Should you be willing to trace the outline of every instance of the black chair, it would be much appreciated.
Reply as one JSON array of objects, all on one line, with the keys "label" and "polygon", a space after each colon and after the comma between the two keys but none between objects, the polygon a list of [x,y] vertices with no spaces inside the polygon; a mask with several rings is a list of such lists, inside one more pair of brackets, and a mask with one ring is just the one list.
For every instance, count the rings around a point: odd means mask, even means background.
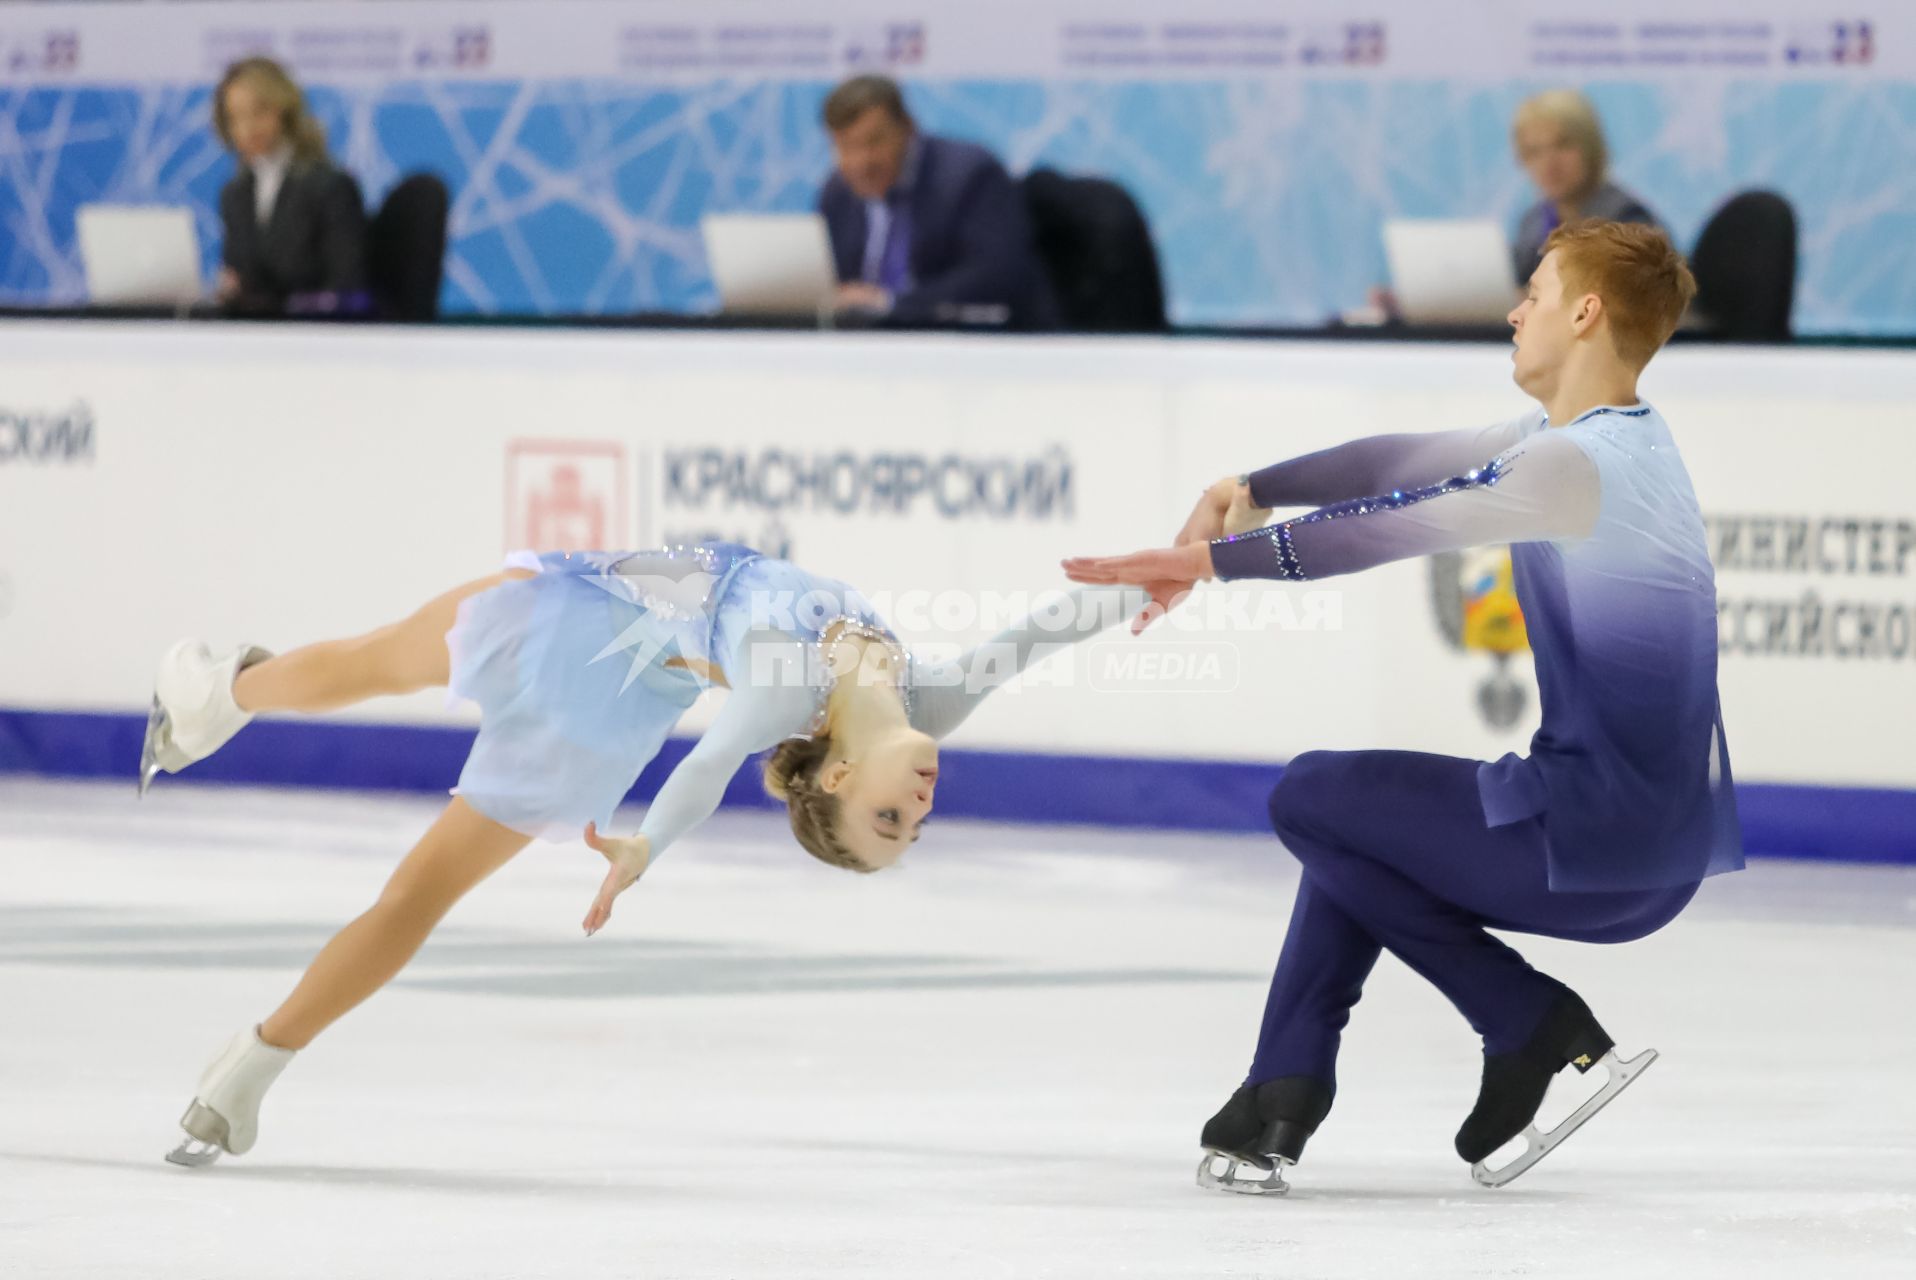
[{"label": "black chair", "polygon": [[420,173],[407,176],[388,193],[368,229],[368,271],[377,314],[382,320],[427,321],[437,318],[450,203],[447,185],[435,175]]},{"label": "black chair", "polygon": [[1167,329],[1166,305],[1158,258],[1145,220],[1136,202],[1122,186],[1102,178],[1067,176],[1045,167],[1028,173],[1022,184],[1034,231],[1038,253],[1052,284],[1064,329],[1088,332],[1153,332]]},{"label": "black chair", "polygon": [[1736,194],[1715,212],[1699,234],[1690,262],[1698,287],[1695,305],[1710,335],[1738,341],[1789,341],[1797,259],[1797,223],[1792,207],[1782,196],[1764,190]]}]

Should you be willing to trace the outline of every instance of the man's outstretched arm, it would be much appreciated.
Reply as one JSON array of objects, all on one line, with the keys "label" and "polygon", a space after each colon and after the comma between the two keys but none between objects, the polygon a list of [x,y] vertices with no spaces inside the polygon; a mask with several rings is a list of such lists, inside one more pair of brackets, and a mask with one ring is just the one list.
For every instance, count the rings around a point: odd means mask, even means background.
[{"label": "man's outstretched arm", "polygon": [[1352,499],[1246,532],[1128,556],[1067,560],[1067,576],[1086,583],[1145,583],[1206,578],[1308,580],[1356,572],[1382,563],[1466,547],[1587,535],[1596,524],[1601,490],[1596,466],[1573,440],[1545,433],[1436,482]]}]

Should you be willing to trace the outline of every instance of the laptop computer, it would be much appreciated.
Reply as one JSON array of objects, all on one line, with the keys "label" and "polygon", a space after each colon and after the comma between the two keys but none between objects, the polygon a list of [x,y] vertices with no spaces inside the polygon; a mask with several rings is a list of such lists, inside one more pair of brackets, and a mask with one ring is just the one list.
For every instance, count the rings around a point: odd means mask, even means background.
[{"label": "laptop computer", "polygon": [[1383,237],[1398,312],[1411,324],[1462,325],[1502,324],[1521,296],[1512,279],[1510,249],[1502,227],[1490,220],[1391,219],[1384,222]]},{"label": "laptop computer", "polygon": [[826,223],[818,213],[797,214],[738,214],[708,215],[700,221],[708,260],[724,313],[811,317],[830,312],[837,284]]},{"label": "laptop computer", "polygon": [[94,305],[186,305],[198,300],[205,294],[198,241],[192,211],[186,207],[91,204],[78,208],[76,223],[89,300]]}]

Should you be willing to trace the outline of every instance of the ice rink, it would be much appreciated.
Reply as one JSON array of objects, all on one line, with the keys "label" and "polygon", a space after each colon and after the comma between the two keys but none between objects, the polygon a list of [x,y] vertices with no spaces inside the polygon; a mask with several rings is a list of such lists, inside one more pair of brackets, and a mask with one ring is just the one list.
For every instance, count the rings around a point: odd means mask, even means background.
[{"label": "ice rink", "polygon": [[1661,935],[1620,949],[1525,941],[1525,954],[1580,989],[1627,1051],[1654,1045],[1664,1059],[1614,1106],[1515,1187],[1479,1190],[1449,1147],[1477,1086],[1478,1050],[1461,1019],[1387,957],[1347,1035],[1339,1101],[1282,1201],[1207,1195],[1192,1185],[1198,1127],[1243,1077],[1296,868],[1272,839],[942,824],[899,871],[863,878],[811,862],[771,816],[723,816],[670,852],[591,941],[577,929],[603,866],[584,846],[538,845],[463,904],[410,970],[297,1059],[269,1099],[255,1152],[194,1173],[161,1162],[201,1066],[231,1033],[270,1010],[329,933],[365,906],[434,808],[429,800],[168,786],[136,806],[131,787],[0,781],[0,1276],[42,1278],[953,1277],[1916,1276],[1916,870],[1773,862],[1708,885],[1690,913]]}]

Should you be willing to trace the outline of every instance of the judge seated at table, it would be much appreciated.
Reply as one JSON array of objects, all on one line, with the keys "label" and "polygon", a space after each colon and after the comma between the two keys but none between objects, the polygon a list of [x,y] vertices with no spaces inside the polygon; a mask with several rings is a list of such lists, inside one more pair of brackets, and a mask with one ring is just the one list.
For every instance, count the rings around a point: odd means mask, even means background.
[{"label": "judge seated at table", "polygon": [[1607,143],[1594,105],[1581,93],[1567,88],[1541,92],[1519,105],[1512,124],[1512,143],[1518,160],[1535,185],[1541,198],[1525,212],[1515,235],[1512,250],[1514,275],[1520,286],[1527,283],[1541,261],[1543,243],[1558,226],[1590,217],[1662,228],[1658,219],[1642,200],[1609,179]]},{"label": "judge seated at table", "polygon": [[222,264],[216,296],[231,310],[246,313],[352,313],[368,310],[367,219],[357,182],[329,159],[324,129],[308,110],[301,90],[282,67],[268,58],[249,58],[229,66],[213,97],[215,132],[239,162],[238,171],[221,192]]},{"label": "judge seated at table", "polygon": [[822,111],[835,153],[836,171],[822,189],[818,204],[829,229],[839,286],[838,307],[907,324],[996,324],[1026,330],[1056,326],[1055,304],[1038,258],[1021,190],[996,158],[978,145],[919,132],[895,81],[870,74],[846,81],[829,95]]}]

